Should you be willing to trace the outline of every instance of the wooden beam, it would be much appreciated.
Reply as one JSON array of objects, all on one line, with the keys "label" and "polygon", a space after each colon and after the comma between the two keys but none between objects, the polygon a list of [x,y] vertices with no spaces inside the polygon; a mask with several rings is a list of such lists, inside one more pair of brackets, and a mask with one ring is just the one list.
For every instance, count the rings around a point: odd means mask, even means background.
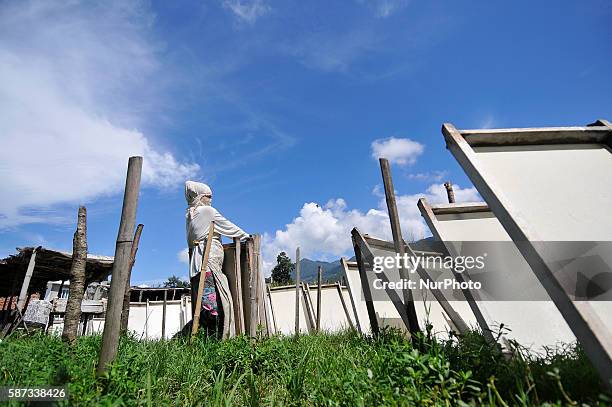
[{"label": "wooden beam", "polygon": [[484,202],[471,202],[467,203],[463,203],[441,204],[433,206],[429,206],[431,209],[432,213],[436,215],[470,213],[491,212],[489,206]]},{"label": "wooden beam", "polygon": [[129,307],[131,296],[131,277],[132,269],[135,263],[137,251],[138,251],[139,242],[142,232],[144,224],[139,224],[136,229],[130,252],[130,263],[128,269],[128,273],[127,282],[123,299],[122,311],[121,320],[121,332],[126,332],[128,327],[129,315]]},{"label": "wooden beam", "polygon": [[166,324],[167,304],[167,290],[165,290],[164,293],[163,305],[162,312],[162,330],[161,337],[163,341],[166,337]]},{"label": "wooden beam", "polygon": [[467,144],[473,147],[502,146],[507,145],[534,145],[567,144],[601,143],[606,144],[610,136],[610,129],[604,126],[588,126],[584,127],[560,127],[538,128],[518,128],[496,129],[484,129],[462,130],[461,133],[462,137]]},{"label": "wooden beam", "polygon": [[300,288],[300,250],[299,246],[296,250],[296,263],[295,265],[296,273],[295,290],[296,288],[295,303],[295,335],[299,335],[300,331],[299,332],[300,326],[299,320]]},{"label": "wooden beam", "polygon": [[321,304],[322,290],[321,286],[322,282],[322,273],[323,271],[321,266],[319,266],[318,269],[317,284],[318,282],[317,298],[317,302],[316,323],[316,331],[318,332],[320,331],[321,311]]},{"label": "wooden beam", "polygon": [[376,337],[379,333],[379,325],[373,303],[372,294],[367,276],[367,272],[366,268],[360,247],[358,243],[358,239],[360,235],[359,231],[355,227],[351,233],[356,260],[358,267],[361,285],[369,318],[371,333]]},{"label": "wooden beam", "polygon": [[[379,158],[384,186],[387,206],[390,220],[395,251],[403,258],[405,251],[405,244],[401,234],[401,229],[398,210],[396,204],[395,193],[393,185],[390,167],[388,160],[384,158]],[[408,328],[412,336],[420,332],[418,320],[411,290],[408,288],[403,288],[403,297],[409,324]],[[410,276],[401,264],[399,270],[400,278],[404,281],[410,281]]]},{"label": "wooden beam", "polygon": [[193,318],[191,337],[195,336],[199,328],[199,325],[201,313],[203,292],[206,276],[206,272],[208,265],[212,242],[214,235],[215,226],[213,220],[209,227],[205,249],[202,259],[198,282],[196,302]]},{"label": "wooden beam", "polygon": [[30,257],[28,265],[19,296],[17,304],[17,309],[21,312],[23,311],[26,300],[30,282],[35,266],[36,252],[42,247],[38,247],[34,248]]},{"label": "wooden beam", "polygon": [[137,209],[142,167],[142,157],[130,157],[128,166],[121,217],[114,258],[112,276],[104,329],[97,373],[101,375],[106,369],[108,364],[114,360],[117,353],[124,293],[127,282],[128,270]]},{"label": "wooden beam", "polygon": [[275,335],[278,331],[274,310],[271,293],[269,285],[266,285],[268,297],[269,299],[270,309],[272,320],[274,327],[274,333]]},{"label": "wooden beam", "polygon": [[348,283],[350,280],[348,276],[349,271],[350,267],[345,257],[341,257],[341,264],[343,268],[345,276],[347,290],[348,290],[355,319],[355,323],[357,327],[358,332],[363,333],[358,312],[357,307],[355,296],[356,294],[353,293],[351,285]]},{"label": "wooden beam", "polygon": [[301,288],[304,301],[305,308],[307,319],[308,325],[308,329],[309,333],[315,330],[315,321],[309,288],[305,282],[302,282]]},{"label": "wooden beam", "polygon": [[[523,219],[514,216],[513,204],[505,197],[500,187],[490,179],[485,179],[486,170],[482,168],[476,153],[460,132],[452,124],[446,123],[442,129],[448,148],[457,160],[481,195],[485,200],[538,278],[572,330],[605,384],[612,389],[612,336],[599,317],[588,302],[575,302],[570,299],[559,280],[559,276],[551,270],[545,260],[532,243],[541,240],[531,229],[530,225]],[[610,128],[586,127],[583,134],[594,131],[598,134],[605,134],[605,140],[602,136],[598,142],[603,143],[609,143]],[[513,145],[517,144],[520,140],[513,140]],[[589,142],[596,142],[592,136]],[[545,142],[539,141],[539,145]]]},{"label": "wooden beam", "polygon": [[351,329],[354,330],[355,328],[350,317],[350,315],[344,298],[343,293],[342,287],[338,281],[336,285],[340,300],[348,322]]}]

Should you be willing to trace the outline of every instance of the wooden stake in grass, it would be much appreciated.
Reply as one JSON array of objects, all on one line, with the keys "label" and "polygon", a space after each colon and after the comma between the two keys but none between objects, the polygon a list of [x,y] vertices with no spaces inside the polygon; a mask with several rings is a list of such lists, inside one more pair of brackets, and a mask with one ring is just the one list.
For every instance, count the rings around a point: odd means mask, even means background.
[{"label": "wooden stake in grass", "polygon": [[85,289],[85,278],[87,254],[87,240],[86,209],[84,206],[79,206],[78,213],[77,227],[73,237],[73,244],[72,263],[70,273],[70,277],[69,294],[67,302],[62,335],[62,340],[71,343],[76,340],[81,316],[81,305]]},{"label": "wooden stake in grass", "polygon": [[127,331],[128,324],[129,318],[129,310],[131,295],[131,275],[132,269],[136,259],[136,255],[138,250],[139,242],[143,227],[143,225],[139,224],[136,229],[131,249],[130,256],[130,263],[128,273],[126,286],[123,301],[121,321],[121,326],[120,330],[122,333]]},{"label": "wooden stake in grass", "polygon": [[207,238],[205,249],[203,256],[200,270],[200,274],[197,291],[196,304],[192,325],[192,331],[191,336],[193,337],[197,332],[199,328],[200,317],[201,313],[202,301],[203,290],[204,288],[205,276],[209,258],[211,246],[212,241],[214,232],[214,222],[210,222],[209,231]]},{"label": "wooden stake in grass", "polygon": [[322,273],[323,271],[321,266],[319,266],[318,269],[318,277],[317,281],[318,285],[317,298],[316,324],[316,331],[319,332],[320,330],[321,312],[321,308],[322,286]]},{"label": "wooden stake in grass", "polygon": [[97,372],[98,376],[103,374],[108,364],[114,360],[117,354],[123,301],[127,280],[135,223],[142,168],[142,157],[130,157],[128,166],[121,218],[117,240],[113,265],[111,285],[107,307],[102,344]]},{"label": "wooden stake in grass", "polygon": [[299,335],[299,316],[300,310],[299,312],[300,294],[300,250],[299,246],[296,250],[296,263],[295,267],[296,271],[296,278],[295,285],[296,289],[295,304],[295,336]]},{"label": "wooden stake in grass", "polygon": [[[379,158],[383,180],[386,199],[390,221],[395,251],[403,258],[405,252],[404,241],[401,234],[401,230],[399,216],[396,204],[395,193],[392,180],[390,168],[388,160],[384,158]],[[403,300],[408,320],[408,328],[412,337],[420,331],[416,311],[413,300],[412,293],[409,288],[403,288]],[[409,281],[409,275],[400,264],[399,270],[400,278],[404,281]]]}]

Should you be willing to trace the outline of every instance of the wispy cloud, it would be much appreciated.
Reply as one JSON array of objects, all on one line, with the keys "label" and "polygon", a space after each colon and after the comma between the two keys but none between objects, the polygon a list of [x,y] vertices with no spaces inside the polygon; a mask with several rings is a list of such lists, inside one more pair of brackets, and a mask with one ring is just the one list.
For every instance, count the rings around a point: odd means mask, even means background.
[{"label": "wispy cloud", "polygon": [[371,144],[372,156],[374,159],[383,158],[387,158],[390,163],[394,163],[400,165],[410,165],[415,163],[417,159],[424,151],[425,147],[423,144],[407,138],[400,138],[390,137],[390,138],[374,140]]},{"label": "wispy cloud", "polygon": [[496,127],[496,122],[495,118],[491,115],[488,115],[480,122],[478,128],[485,129],[489,129],[494,128],[495,125]]},{"label": "wispy cloud", "polygon": [[223,0],[223,6],[231,11],[240,22],[249,24],[253,24],[261,17],[269,13],[273,9],[263,0]]},{"label": "wispy cloud", "polygon": [[138,3],[110,3],[100,6],[71,2],[30,1],[2,4],[0,15],[0,145],[0,196],[0,227],[9,227],[24,223],[58,221],[52,207],[58,204],[84,202],[119,191],[124,181],[127,158],[132,155],[143,155],[143,184],[163,188],[175,186],[188,175],[198,171],[199,165],[181,162],[171,152],[162,150],[138,126],[147,120],[148,107],[141,100],[156,100],[153,77],[160,71],[159,48],[149,35],[154,16]]},{"label": "wispy cloud", "polygon": [[414,180],[425,182],[429,182],[434,181],[438,182],[442,180],[448,176],[448,171],[444,170],[443,171],[435,170],[435,171],[419,173],[412,173],[408,174],[408,178]]},{"label": "wispy cloud", "polygon": [[359,0],[359,4],[360,3],[364,4],[373,10],[375,16],[379,18],[387,18],[405,8],[409,4],[409,0]]}]

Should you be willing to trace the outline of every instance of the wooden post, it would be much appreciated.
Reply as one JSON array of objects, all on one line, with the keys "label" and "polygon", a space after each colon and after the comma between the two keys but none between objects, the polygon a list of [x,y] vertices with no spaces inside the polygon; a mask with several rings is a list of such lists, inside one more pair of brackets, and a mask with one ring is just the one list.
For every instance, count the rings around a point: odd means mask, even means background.
[{"label": "wooden post", "polygon": [[296,250],[296,267],[295,265],[296,273],[296,278],[295,285],[296,289],[295,302],[295,336],[299,335],[300,324],[299,323],[299,316],[300,310],[299,312],[300,296],[300,250],[299,246]]},{"label": "wooden post", "polygon": [[[73,244],[72,263],[70,273],[70,285],[64,320],[64,326],[62,334],[62,339],[66,342],[74,342],[77,338],[79,323],[81,320],[81,305],[86,287],[85,285],[87,253],[87,234],[86,207],[80,206],[78,210],[78,216],[77,227],[73,239]],[[87,316],[85,316],[83,323],[84,327],[86,326]]]},{"label": "wooden post", "polygon": [[117,353],[124,293],[127,282],[129,262],[135,223],[142,167],[142,157],[130,157],[128,166],[119,231],[117,237],[110,290],[108,301],[103,335],[97,374],[101,375],[106,369],[107,365],[115,359]]},{"label": "wooden post", "polygon": [[145,339],[148,339],[148,326],[149,314],[150,304],[149,303],[150,301],[148,297],[146,301],[145,314],[146,318],[145,319]]},{"label": "wooden post", "polygon": [[131,297],[131,275],[132,269],[136,259],[136,255],[138,250],[139,242],[143,227],[143,224],[139,224],[136,229],[130,253],[130,264],[128,270],[128,274],[126,287],[125,292],[123,299],[121,322],[121,332],[126,332],[128,327],[129,315],[129,309]]},{"label": "wooden post", "polygon": [[268,295],[269,299],[270,307],[270,311],[272,316],[272,320],[274,327],[274,331],[273,331],[276,335],[277,331],[277,325],[273,306],[271,293],[270,286],[268,285],[266,285]]},{"label": "wooden post", "polygon": [[249,281],[249,336],[252,338],[256,337],[257,331],[258,314],[257,303],[257,281],[258,279],[255,264],[255,239],[253,238],[249,243],[248,247]]},{"label": "wooden post", "polygon": [[197,332],[199,328],[199,323],[201,311],[203,290],[204,288],[205,276],[208,263],[208,260],[210,253],[212,241],[214,234],[214,220],[210,225],[205,248],[200,269],[200,274],[198,284],[196,302],[192,325],[192,331],[191,336],[193,337]]},{"label": "wooden post", "polygon": [[455,203],[455,198],[452,183],[449,181],[445,183],[444,186],[446,188],[448,200],[449,203]]},{"label": "wooden post", "polygon": [[166,327],[166,323],[167,303],[167,294],[168,290],[165,290],[164,293],[163,305],[162,314],[162,333],[161,335],[162,339],[165,339]]},{"label": "wooden post", "polygon": [[342,287],[340,283],[341,282],[336,282],[336,286],[340,299],[343,309],[347,318],[347,320],[351,329],[354,330],[355,328],[350,317],[350,314],[344,298],[343,295]]},{"label": "wooden post", "polygon": [[244,334],[245,332],[244,314],[243,299],[242,290],[241,267],[241,242],[239,238],[234,238],[235,248],[235,265],[236,283],[236,300],[234,305],[236,325],[236,334]]},{"label": "wooden post", "polygon": [[315,317],[314,312],[312,300],[310,293],[309,286],[306,282],[302,282],[302,294],[304,299],[305,307],[305,312],[307,316],[308,328],[308,332],[315,331],[316,327]]},{"label": "wooden post", "polygon": [[[395,249],[402,259],[405,253],[404,241],[402,237],[399,216],[397,209],[394,189],[388,160],[384,158],[380,158],[380,163],[384,186],[386,199]],[[403,293],[403,299],[409,324],[408,328],[412,337],[420,331],[418,321],[411,290],[408,288],[404,288]],[[404,281],[409,281],[409,275],[401,264],[399,264],[399,272],[400,278]]]},{"label": "wooden post", "polygon": [[316,324],[316,331],[318,332],[320,331],[321,311],[322,286],[322,268],[320,265],[318,268],[318,277],[317,281],[318,285],[317,298]]},{"label": "wooden post", "polygon": [[36,252],[42,247],[38,247],[34,248],[30,257],[28,265],[24,279],[18,299],[17,305],[17,309],[21,312],[23,311],[24,307],[31,278],[35,267]]},{"label": "wooden post", "polygon": [[371,331],[374,336],[379,335],[379,325],[374,307],[372,295],[369,282],[367,277],[367,273],[360,247],[357,242],[357,236],[359,233],[355,227],[352,231],[352,238],[356,260],[358,267],[359,275],[363,293],[366,304]]}]

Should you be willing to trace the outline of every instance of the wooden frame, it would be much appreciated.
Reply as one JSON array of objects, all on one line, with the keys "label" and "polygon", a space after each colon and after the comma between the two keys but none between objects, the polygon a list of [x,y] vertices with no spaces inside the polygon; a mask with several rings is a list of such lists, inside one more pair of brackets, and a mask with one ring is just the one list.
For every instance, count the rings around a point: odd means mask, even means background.
[{"label": "wooden frame", "polygon": [[[453,247],[445,242],[440,233],[440,226],[433,209],[424,198],[420,198],[417,204],[421,214],[435,238],[439,241],[443,243],[450,256],[455,257],[458,255]],[[462,291],[468,303],[485,338],[490,342],[495,342],[492,332],[485,318],[476,301],[478,295],[467,288]],[[460,213],[465,211],[457,208],[462,206],[472,208],[476,211],[480,211],[489,210],[488,206],[484,203],[456,204],[457,203],[440,205],[437,213],[441,214]],[[453,269],[453,274],[456,279],[461,282],[466,281],[464,273],[456,273]]]},{"label": "wooden frame", "polygon": [[447,146],[498,219],[540,281],[584,348],[587,355],[608,387],[612,387],[612,335],[588,303],[571,301],[557,277],[549,267],[541,253],[536,248],[532,242],[541,241],[538,234],[523,216],[513,205],[490,175],[486,172],[473,148],[482,146],[567,144],[596,143],[602,144],[608,148],[612,147],[612,131],[609,122],[600,120],[592,126],[582,127],[490,130],[469,130],[459,131],[451,124],[444,124],[442,129]]},{"label": "wooden frame", "polygon": [[[450,303],[439,289],[430,289],[430,291],[459,333],[464,334],[469,332],[469,327],[458,312],[454,309]],[[368,259],[373,259],[373,253],[370,247],[370,241],[378,245],[387,249],[395,250],[391,243],[361,235],[355,227],[352,233],[360,248],[362,257],[364,256]],[[440,253],[434,252],[413,251],[409,244],[405,244],[405,248],[406,254],[410,257],[416,257],[417,253],[421,255],[441,255]],[[396,305],[397,299],[392,298],[397,294],[392,291],[387,291],[390,297],[402,319],[407,318],[403,312],[403,308]],[[421,267],[417,267],[417,272],[421,279],[432,282],[434,281],[426,270]]]},{"label": "wooden frame", "polygon": [[348,262],[343,256],[340,261],[342,266],[345,277],[347,290],[348,290],[356,326],[358,332],[364,334],[361,323],[357,308],[355,296],[356,295],[353,291],[353,288],[350,283],[351,279],[348,274],[351,267],[356,268],[358,273],[358,264],[355,262]]}]

